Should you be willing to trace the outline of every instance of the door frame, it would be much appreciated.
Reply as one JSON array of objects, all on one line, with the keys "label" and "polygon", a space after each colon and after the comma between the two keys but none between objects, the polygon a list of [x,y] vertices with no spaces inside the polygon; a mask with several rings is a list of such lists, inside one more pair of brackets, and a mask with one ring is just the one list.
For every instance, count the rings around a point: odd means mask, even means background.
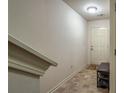
[{"label": "door frame", "polygon": [[116,0],[110,0],[110,64],[111,62],[110,67],[110,93],[116,93],[116,53],[115,55],[116,51]]}]

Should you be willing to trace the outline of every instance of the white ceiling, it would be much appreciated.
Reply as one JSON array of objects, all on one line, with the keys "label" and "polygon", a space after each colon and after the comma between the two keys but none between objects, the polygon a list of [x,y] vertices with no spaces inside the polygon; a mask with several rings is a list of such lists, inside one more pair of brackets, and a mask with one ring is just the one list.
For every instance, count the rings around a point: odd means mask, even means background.
[{"label": "white ceiling", "polygon": [[[105,19],[109,18],[110,14],[109,15],[110,10],[109,6],[110,8],[110,5],[109,0],[62,0],[64,1],[72,8],[87,20],[90,21],[90,20]],[[86,10],[87,5],[88,6],[98,6],[96,7],[100,10],[96,13],[94,14],[89,14]]]}]

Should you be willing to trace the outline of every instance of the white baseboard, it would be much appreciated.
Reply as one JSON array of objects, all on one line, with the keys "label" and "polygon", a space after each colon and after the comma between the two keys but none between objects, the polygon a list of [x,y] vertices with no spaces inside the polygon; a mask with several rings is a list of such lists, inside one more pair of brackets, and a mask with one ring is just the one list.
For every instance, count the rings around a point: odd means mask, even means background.
[{"label": "white baseboard", "polygon": [[77,73],[86,68],[86,66],[83,68],[81,68],[71,74],[59,83],[53,88],[49,91],[46,93],[52,93],[58,89],[60,87],[66,82],[76,75]]}]

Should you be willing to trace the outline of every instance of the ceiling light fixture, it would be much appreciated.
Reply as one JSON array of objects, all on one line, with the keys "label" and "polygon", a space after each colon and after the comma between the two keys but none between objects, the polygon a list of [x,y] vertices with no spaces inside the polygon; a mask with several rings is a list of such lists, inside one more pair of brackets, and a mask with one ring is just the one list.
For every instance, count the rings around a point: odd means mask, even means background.
[{"label": "ceiling light fixture", "polygon": [[91,6],[92,7],[88,7],[87,10],[89,13],[93,13],[92,14],[97,12],[97,7]]}]

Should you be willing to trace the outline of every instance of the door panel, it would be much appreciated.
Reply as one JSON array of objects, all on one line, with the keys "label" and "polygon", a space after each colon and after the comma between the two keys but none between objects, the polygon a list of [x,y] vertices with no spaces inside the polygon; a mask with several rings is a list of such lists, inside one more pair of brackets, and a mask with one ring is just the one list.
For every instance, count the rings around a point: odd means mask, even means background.
[{"label": "door panel", "polygon": [[90,51],[91,63],[96,64],[100,64],[102,62],[108,62],[109,60],[109,32],[107,28],[93,28],[91,32],[91,38],[90,42],[91,40]]}]

